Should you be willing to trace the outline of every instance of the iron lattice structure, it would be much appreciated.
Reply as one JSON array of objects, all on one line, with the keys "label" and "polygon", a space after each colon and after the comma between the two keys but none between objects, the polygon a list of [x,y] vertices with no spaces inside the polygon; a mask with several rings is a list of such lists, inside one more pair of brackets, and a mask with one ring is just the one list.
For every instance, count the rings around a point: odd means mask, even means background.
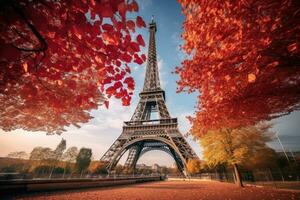
[{"label": "iron lattice structure", "polygon": [[[156,53],[155,34],[157,30],[156,24],[153,20],[149,25],[149,30],[150,34],[147,65],[144,84],[142,92],[139,94],[140,100],[130,121],[125,121],[124,124],[122,133],[103,156],[100,161],[108,162],[108,170],[110,171],[114,169],[120,159],[126,151],[129,151],[125,166],[129,168],[135,168],[137,162],[140,157],[148,151],[159,150],[166,152],[173,157],[179,170],[185,174],[186,172],[186,164],[189,159],[197,157],[195,153],[180,132],[178,128],[177,118],[171,118],[165,103],[165,92],[161,88],[159,78]],[[151,114],[157,113],[158,119],[151,119]]]}]

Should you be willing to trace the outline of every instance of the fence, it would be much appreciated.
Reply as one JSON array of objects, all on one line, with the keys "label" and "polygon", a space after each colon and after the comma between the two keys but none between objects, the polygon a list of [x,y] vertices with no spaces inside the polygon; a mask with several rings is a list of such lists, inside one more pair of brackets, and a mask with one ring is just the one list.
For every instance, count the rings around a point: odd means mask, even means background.
[{"label": "fence", "polygon": [[[242,172],[241,175],[243,183],[253,185],[269,187],[277,188],[294,189],[300,189],[300,172],[298,171],[279,171],[264,170],[266,171],[260,170],[262,171],[254,171]],[[190,176],[188,178],[192,179],[213,180],[224,182],[234,183],[235,178],[233,173],[229,172],[216,172],[214,173],[202,173]],[[171,178],[185,178],[187,177],[173,175],[169,175],[166,177]]]},{"label": "fence", "polygon": [[43,179],[64,179],[68,180],[69,179],[95,179],[116,178],[129,178],[136,177],[134,178],[143,177],[165,176],[162,174],[154,173],[146,175],[144,174],[101,174],[85,173],[81,174],[75,173],[66,174],[58,173],[53,173],[50,177],[50,173],[21,173],[15,172],[13,173],[0,173],[0,181],[3,180],[22,180]]},{"label": "fence", "polygon": [[14,195],[20,193],[35,192],[54,191],[58,190],[75,189],[89,188],[98,187],[103,187],[121,185],[133,184],[154,181],[159,181],[164,180],[164,177],[158,176],[154,176],[150,177],[135,177],[111,178],[93,179],[89,178],[83,179],[45,179],[23,180],[4,180],[0,181],[0,194],[9,195]]},{"label": "fence", "polygon": [[[184,176],[179,174],[163,174],[159,173],[144,175],[146,174],[133,174],[135,173],[127,174],[115,174],[107,175],[109,174],[104,174],[82,173],[84,174],[72,173],[67,174],[59,173],[53,173],[50,177],[49,175],[51,174],[47,173],[0,173],[0,180],[21,179],[75,179],[84,178],[82,179],[89,178],[105,178],[110,177],[114,178],[121,177],[147,177],[155,175],[155,176],[166,175],[169,177],[184,178]],[[280,171],[263,170],[259,171],[246,171],[241,173],[242,179],[245,182],[252,183],[254,184],[258,182],[279,182],[300,181],[300,171]],[[189,178],[216,180],[224,182],[234,182],[235,178],[232,172],[215,172],[213,173],[202,173],[190,176],[192,177]]]}]

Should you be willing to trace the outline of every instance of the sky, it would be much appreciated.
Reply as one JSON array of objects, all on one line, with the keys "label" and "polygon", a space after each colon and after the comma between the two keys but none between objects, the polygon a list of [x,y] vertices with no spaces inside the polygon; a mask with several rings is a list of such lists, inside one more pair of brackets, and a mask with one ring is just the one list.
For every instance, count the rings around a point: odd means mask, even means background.
[{"label": "sky", "polygon": [[[90,122],[81,125],[81,128],[71,127],[65,132],[60,135],[47,135],[43,132],[29,132],[22,130],[17,130],[10,132],[5,132],[0,129],[0,156],[6,156],[9,152],[25,150],[28,154],[36,146],[55,148],[62,138],[66,139],[67,143],[67,148],[72,146],[92,148],[93,154],[93,158],[97,160],[103,155],[122,132],[123,121],[128,121],[133,113],[138,101],[138,94],[141,90],[144,81],[146,62],[142,66],[132,65],[132,74],[136,82],[136,87],[130,107],[123,107],[120,101],[115,99],[111,99],[109,109],[102,107],[91,112],[94,118]],[[192,94],[182,93],[176,93],[176,81],[179,77],[173,73],[176,66],[179,66],[185,55],[181,52],[179,47],[182,42],[180,36],[182,29],[182,24],[184,17],[180,10],[180,5],[174,0],[138,0],[140,9],[138,14],[143,17],[146,23],[150,22],[152,14],[157,24],[156,43],[158,58],[158,65],[160,76],[161,86],[166,92],[166,104],[172,117],[177,117],[179,121],[179,128],[183,135],[188,132],[190,125],[186,117],[194,114],[197,98],[197,93]],[[273,130],[277,133],[284,147],[288,151],[300,151],[300,112],[294,112],[289,115],[272,121],[274,124]],[[139,159],[138,164],[143,163],[149,165],[156,164],[170,166],[175,162],[167,153],[160,151],[153,151],[147,153]],[[202,158],[201,149],[198,142],[189,137],[187,140],[198,156]],[[142,34],[147,46],[149,36],[147,28],[137,32]],[[268,145],[277,150],[282,151],[277,139]],[[120,161],[122,164],[126,158],[126,153]],[[147,47],[142,51],[147,52]]]}]

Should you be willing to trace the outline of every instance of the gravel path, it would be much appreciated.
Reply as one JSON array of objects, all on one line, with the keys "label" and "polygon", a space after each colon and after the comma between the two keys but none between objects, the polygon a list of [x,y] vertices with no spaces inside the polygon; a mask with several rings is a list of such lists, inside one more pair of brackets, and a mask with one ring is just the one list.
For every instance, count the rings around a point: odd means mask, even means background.
[{"label": "gravel path", "polygon": [[64,200],[75,200],[79,199],[90,200],[96,199],[103,200],[154,200],[222,200],[237,200],[235,199],[247,200],[300,200],[300,192],[296,191],[287,191],[263,188],[252,187],[238,188],[234,184],[206,181],[193,182],[183,181],[164,181],[162,182],[157,182],[125,186],[105,188],[99,188],[84,190],[77,190],[65,191],[49,193],[35,194],[24,196],[17,196],[15,199],[53,200],[55,199]]}]

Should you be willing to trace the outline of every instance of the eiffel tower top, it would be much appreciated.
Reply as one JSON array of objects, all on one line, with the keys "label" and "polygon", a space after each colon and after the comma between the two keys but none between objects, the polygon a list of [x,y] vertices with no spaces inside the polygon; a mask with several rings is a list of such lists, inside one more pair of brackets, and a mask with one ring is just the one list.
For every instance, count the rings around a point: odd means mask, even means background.
[{"label": "eiffel tower top", "polygon": [[149,30],[150,34],[149,41],[148,54],[146,71],[145,76],[144,84],[142,93],[153,92],[158,91],[162,91],[160,84],[158,70],[157,60],[156,49],[155,38],[155,34],[157,30],[156,24],[152,15],[152,20],[150,24],[149,22]]}]

